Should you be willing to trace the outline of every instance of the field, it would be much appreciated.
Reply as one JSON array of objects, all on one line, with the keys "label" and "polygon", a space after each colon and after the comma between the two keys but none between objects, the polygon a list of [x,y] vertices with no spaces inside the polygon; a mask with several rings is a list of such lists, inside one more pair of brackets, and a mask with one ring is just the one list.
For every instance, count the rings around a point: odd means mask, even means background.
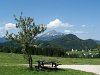
[{"label": "field", "polygon": [[[16,66],[19,64],[27,64],[26,60],[23,58],[23,54],[6,53],[0,53],[0,75],[94,75],[96,74],[84,72],[76,70],[66,69],[68,70],[59,70],[55,71],[45,70],[39,70],[33,69],[33,71],[28,70],[27,67],[23,66]],[[79,58],[68,58],[54,57],[40,56],[34,55],[33,58],[33,64],[37,62],[34,61],[42,59],[45,60],[52,60],[59,61],[59,63],[64,64],[100,64],[100,60],[98,59],[85,59],[81,58],[83,59]]]},{"label": "field", "polygon": [[[61,64],[89,64],[96,65],[100,65],[100,58],[94,58],[96,59],[90,58],[67,58],[55,57],[41,56],[42,55],[38,56],[40,55],[36,56],[38,55],[33,55],[33,64],[37,62],[34,61],[41,60],[51,60],[59,62]],[[27,64],[26,60],[23,58],[23,54],[19,54],[9,53],[0,53],[0,65],[5,64]]]},{"label": "field", "polygon": [[0,75],[96,75],[92,73],[88,73],[80,71],[67,69],[68,70],[58,70],[54,71],[46,70],[35,70],[31,71],[29,70],[25,67],[20,67],[16,66],[18,67],[14,66],[8,66],[10,67],[6,66],[0,66]]}]

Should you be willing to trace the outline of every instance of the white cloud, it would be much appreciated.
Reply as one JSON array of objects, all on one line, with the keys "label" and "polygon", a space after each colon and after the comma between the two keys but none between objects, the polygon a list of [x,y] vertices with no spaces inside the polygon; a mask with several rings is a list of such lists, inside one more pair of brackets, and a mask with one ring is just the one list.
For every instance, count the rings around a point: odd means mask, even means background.
[{"label": "white cloud", "polygon": [[68,34],[72,32],[69,30],[66,30],[63,32]]},{"label": "white cloud", "polygon": [[63,23],[61,20],[57,19],[56,19],[50,22],[49,23],[48,25],[47,23],[47,28],[67,28],[72,27],[74,26],[68,23]]},{"label": "white cloud", "polygon": [[87,34],[90,32],[85,32]]},{"label": "white cloud", "polygon": [[85,32],[82,31],[75,31],[76,34],[81,34]]},{"label": "white cloud", "polygon": [[4,28],[5,27],[0,27],[0,30],[3,30]]},{"label": "white cloud", "polygon": [[76,31],[73,33],[78,34],[88,34],[90,32],[80,31]]},{"label": "white cloud", "polygon": [[82,25],[82,27],[86,27],[86,25]]},{"label": "white cloud", "polygon": [[0,32],[0,37],[4,37],[5,36],[5,32]]},{"label": "white cloud", "polygon": [[5,33],[5,28],[4,27],[0,27],[0,37],[3,37]]},{"label": "white cloud", "polygon": [[5,25],[5,30],[14,29],[16,28],[16,25],[12,23],[8,23],[6,24]]},{"label": "white cloud", "polygon": [[4,24],[4,26],[1,26],[0,29],[0,37],[3,37],[5,34],[7,29],[8,31],[9,29],[9,32],[13,33],[11,32],[16,32],[16,25],[12,23],[6,23],[8,24]]},{"label": "white cloud", "polygon": [[90,32],[80,31],[76,31],[68,30],[64,30],[64,33],[67,34],[88,34]]},{"label": "white cloud", "polygon": [[5,28],[4,27],[0,27],[0,34],[2,34],[5,30]]}]

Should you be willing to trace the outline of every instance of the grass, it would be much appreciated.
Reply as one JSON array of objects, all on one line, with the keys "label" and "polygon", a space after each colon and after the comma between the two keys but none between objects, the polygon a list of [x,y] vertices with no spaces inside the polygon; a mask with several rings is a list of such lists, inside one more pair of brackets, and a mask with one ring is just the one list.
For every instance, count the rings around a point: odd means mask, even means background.
[{"label": "grass", "polygon": [[[68,58],[54,57],[43,56],[39,55],[41,56],[34,55],[33,58],[33,64],[37,62],[34,61],[39,60],[52,60],[57,61],[61,64],[85,64],[96,65],[100,65],[100,58],[94,58],[96,59],[90,58]],[[0,51],[0,65],[9,64],[27,64],[26,60],[23,58],[23,54],[19,54],[9,53],[1,53]]]},{"label": "grass", "polygon": [[[92,73],[89,73],[81,71],[68,69],[66,70],[49,71],[47,70],[42,71],[40,70],[35,70],[35,69],[32,71],[28,70],[25,66],[16,66],[19,64],[27,64],[26,60],[23,58],[23,54],[6,53],[4,53],[0,52],[0,75],[96,75]],[[45,60],[50,60],[59,61],[59,63],[64,64],[100,64],[100,60],[98,59],[85,59],[81,58],[83,59],[79,58],[68,58],[54,57],[43,56],[39,55],[41,56],[33,55],[33,63],[37,63],[34,61],[38,60],[42,60],[40,59]]]},{"label": "grass", "polygon": [[35,70],[35,69],[32,71],[29,70],[25,67],[20,67],[16,66],[18,67],[14,66],[8,66],[10,67],[6,66],[0,66],[0,75],[96,75],[92,73],[87,73],[82,71],[74,70],[66,69],[68,70],[58,70],[54,71],[46,70],[42,71],[44,70]]},{"label": "grass", "polygon": [[57,61],[62,64],[83,64],[81,65],[85,64],[96,65],[100,65],[100,58],[94,58],[96,59],[90,58],[67,58],[55,57],[41,56],[33,56],[34,60],[34,61],[42,59],[43,60],[52,60]]},{"label": "grass", "polygon": [[1,66],[3,64],[25,64],[26,63],[24,59],[22,54],[18,54],[10,53],[0,53],[0,62]]}]

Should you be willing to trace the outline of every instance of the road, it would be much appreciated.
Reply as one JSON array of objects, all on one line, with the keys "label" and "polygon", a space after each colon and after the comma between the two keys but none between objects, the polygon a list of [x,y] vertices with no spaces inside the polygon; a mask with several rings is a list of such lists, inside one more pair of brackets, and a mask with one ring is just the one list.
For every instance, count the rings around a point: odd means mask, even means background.
[{"label": "road", "polygon": [[82,71],[96,73],[94,74],[100,75],[100,65],[59,65],[58,68],[61,68],[68,69],[66,68],[70,69],[81,70]]}]

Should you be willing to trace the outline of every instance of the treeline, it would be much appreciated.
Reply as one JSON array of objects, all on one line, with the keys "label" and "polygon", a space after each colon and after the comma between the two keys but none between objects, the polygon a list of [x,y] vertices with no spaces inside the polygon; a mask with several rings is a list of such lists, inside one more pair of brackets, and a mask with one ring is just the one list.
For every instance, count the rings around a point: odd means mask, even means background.
[{"label": "treeline", "polygon": [[[95,53],[92,51],[91,52],[87,51],[81,52],[82,51],[71,52],[73,51],[66,52],[66,50],[58,48],[59,49],[55,48],[41,48],[35,47],[31,47],[30,50],[33,56],[34,55],[42,55],[56,57],[61,57],[74,58],[100,58],[100,49],[99,51]],[[0,46],[0,52],[13,53],[18,53],[22,54],[22,50],[21,52],[22,48],[20,47],[12,47],[4,46]],[[87,52],[87,53],[86,54],[86,52]],[[93,53],[93,54],[92,55],[92,53]]]},{"label": "treeline", "polygon": [[[98,46],[96,47],[98,51],[98,53],[96,54],[92,54],[92,55],[88,53],[86,54],[83,53],[85,52],[87,52],[91,49],[92,52],[93,48],[92,50],[91,47],[90,46],[94,47],[93,46],[93,44],[95,45],[95,43],[92,43],[92,41],[91,40],[87,40],[90,42],[84,43],[89,47],[90,47],[90,48],[87,49],[87,48],[85,45],[86,49],[80,49],[81,48],[77,49],[78,48],[72,48],[77,45],[73,45],[73,47],[71,48],[67,48],[71,46],[66,46],[66,48],[61,48],[60,45],[63,45],[64,47],[63,42],[65,41],[62,41],[62,44],[56,46],[55,42],[51,44],[54,46],[51,46],[48,42],[36,43],[37,45],[38,43],[38,47],[31,47],[30,50],[33,55],[42,55],[49,56],[60,57],[64,57],[79,58],[100,58],[100,45],[96,45]],[[18,44],[14,41],[7,41],[9,42],[1,43],[0,46],[0,52],[13,53],[22,53],[22,48],[20,44]],[[78,51],[74,53],[73,51],[72,53],[72,50],[76,50]],[[77,43],[78,45],[78,42],[76,42],[72,44],[76,44]],[[84,50],[84,52],[82,52],[82,50]],[[81,51],[80,53],[77,52]],[[70,41],[69,43],[71,43]],[[68,53],[69,52],[71,53]]]},{"label": "treeline", "polygon": [[43,55],[50,56],[63,57],[65,56],[65,51],[59,48],[60,49],[52,48],[35,48],[32,50],[32,54],[37,55]]},{"label": "treeline", "polygon": [[[30,50],[33,55],[41,55],[50,56],[63,57],[65,56],[65,51],[61,49],[51,48],[39,48],[31,47]],[[4,46],[0,46],[0,52],[13,53],[20,53],[21,55],[22,51],[21,52],[22,48],[20,47],[12,47]]]},{"label": "treeline", "polygon": [[21,47],[17,47],[7,46],[0,46],[0,52],[13,53],[23,53],[21,52],[22,48]]}]

